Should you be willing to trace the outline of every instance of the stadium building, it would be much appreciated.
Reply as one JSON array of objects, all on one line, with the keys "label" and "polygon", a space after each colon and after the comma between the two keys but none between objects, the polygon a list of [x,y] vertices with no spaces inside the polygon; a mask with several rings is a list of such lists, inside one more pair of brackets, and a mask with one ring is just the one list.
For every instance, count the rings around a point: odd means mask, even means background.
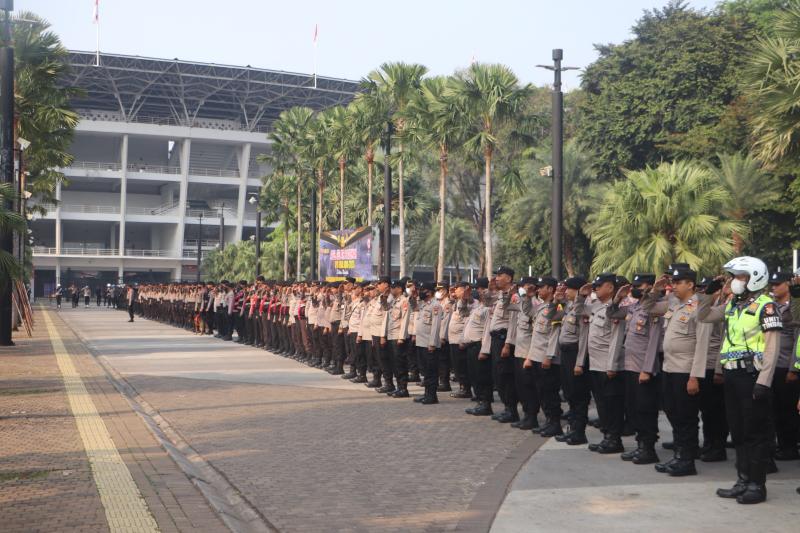
[{"label": "stadium building", "polygon": [[258,158],[270,150],[266,132],[284,109],[301,105],[317,110],[349,102],[357,89],[358,82],[322,77],[307,75],[260,69],[101,53],[99,67],[94,53],[70,52],[71,71],[64,84],[82,89],[82,95],[71,103],[80,116],[71,150],[75,161],[63,171],[67,180],[57,189],[58,204],[47,206],[47,214],[30,221],[33,234],[34,291],[37,296],[50,294],[57,283],[101,284],[128,281],[164,281],[196,278],[199,240],[202,252],[219,246],[221,235],[226,244],[249,238],[255,233],[256,209],[246,200],[259,189],[266,168]]}]

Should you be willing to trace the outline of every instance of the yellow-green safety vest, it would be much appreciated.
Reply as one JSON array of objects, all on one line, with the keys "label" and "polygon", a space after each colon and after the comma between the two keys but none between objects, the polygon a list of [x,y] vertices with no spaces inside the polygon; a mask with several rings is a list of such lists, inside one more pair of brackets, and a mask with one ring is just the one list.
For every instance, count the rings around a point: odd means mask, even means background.
[{"label": "yellow-green safety vest", "polygon": [[732,300],[725,307],[725,335],[721,352],[720,363],[723,365],[729,361],[752,357],[762,360],[765,348],[765,336],[760,323],[761,311],[766,304],[774,302],[769,296],[762,294],[744,308],[737,307]]}]

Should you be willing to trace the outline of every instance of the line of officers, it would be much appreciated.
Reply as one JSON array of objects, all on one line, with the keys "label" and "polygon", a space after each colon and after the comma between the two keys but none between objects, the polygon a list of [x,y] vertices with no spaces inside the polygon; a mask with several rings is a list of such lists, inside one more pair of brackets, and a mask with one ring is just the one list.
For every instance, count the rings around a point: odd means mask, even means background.
[{"label": "line of officers", "polygon": [[[548,277],[524,277],[516,281],[512,268],[500,267],[491,279],[479,277],[475,283],[420,283],[408,278],[357,282],[352,278],[335,282],[275,282],[258,278],[256,282],[146,285],[139,288],[139,312],[147,317],[231,341],[261,347],[369,387],[392,398],[409,398],[409,383],[421,384],[425,393],[413,399],[422,405],[437,404],[439,392],[476,402],[466,412],[574,445],[585,445],[598,454],[616,454],[636,465],[654,464],[656,471],[674,477],[698,474],[695,461],[726,461],[728,434],[736,451],[737,482],[731,488],[719,489],[717,495],[747,504],[766,500],[766,474],[777,470],[774,460],[800,460],[798,451],[800,379],[800,278],[784,272],[769,273],[761,260],[743,256],[724,265],[725,276],[699,280],[688,264],[671,264],[663,274],[639,273],[630,280],[604,272],[589,282],[578,275],[561,281]],[[664,410],[672,428],[673,442],[662,444],[673,456],[662,462],[657,452],[659,410]],[[590,422],[603,432],[603,440],[589,445],[585,429]],[[622,436],[636,435],[637,448],[625,451]],[[593,398],[598,417],[590,421],[589,406]],[[495,413],[495,390],[503,408]],[[702,415],[702,447],[698,425]]]}]

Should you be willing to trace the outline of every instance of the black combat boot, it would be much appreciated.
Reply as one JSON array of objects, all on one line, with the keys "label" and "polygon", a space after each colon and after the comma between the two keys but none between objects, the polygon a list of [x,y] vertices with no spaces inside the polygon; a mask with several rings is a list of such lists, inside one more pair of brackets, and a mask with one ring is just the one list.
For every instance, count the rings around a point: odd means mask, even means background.
[{"label": "black combat boot", "polygon": [[643,443],[639,440],[637,443],[637,448],[633,450],[628,451],[621,454],[620,458],[624,461],[632,461],[638,456],[641,451],[643,447]]},{"label": "black combat boot", "polygon": [[767,496],[767,491],[765,485],[752,482],[749,482],[746,487],[746,490],[736,498],[737,503],[742,504],[757,504],[765,501]]},{"label": "black combat boot", "polygon": [[681,477],[693,475],[697,475],[695,463],[696,450],[679,449],[676,454],[677,461],[666,468],[666,473],[672,477]]},{"label": "black combat boot", "polygon": [[721,488],[716,491],[717,496],[723,498],[734,499],[741,495],[746,491],[748,483],[748,476],[740,472],[739,471],[736,483],[731,488],[727,489]]},{"label": "black combat boot", "polygon": [[639,465],[654,464],[659,462],[660,460],[655,450],[655,447],[653,443],[648,444],[642,444],[636,457],[633,458],[632,463]]}]

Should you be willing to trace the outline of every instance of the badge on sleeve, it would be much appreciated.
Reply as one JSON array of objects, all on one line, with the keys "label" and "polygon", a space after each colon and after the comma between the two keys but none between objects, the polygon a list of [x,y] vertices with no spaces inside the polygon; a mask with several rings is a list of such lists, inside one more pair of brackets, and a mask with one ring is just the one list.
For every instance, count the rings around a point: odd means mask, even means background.
[{"label": "badge on sleeve", "polygon": [[764,306],[764,313],[767,315],[775,315],[776,311],[775,307],[773,303],[769,303]]}]

